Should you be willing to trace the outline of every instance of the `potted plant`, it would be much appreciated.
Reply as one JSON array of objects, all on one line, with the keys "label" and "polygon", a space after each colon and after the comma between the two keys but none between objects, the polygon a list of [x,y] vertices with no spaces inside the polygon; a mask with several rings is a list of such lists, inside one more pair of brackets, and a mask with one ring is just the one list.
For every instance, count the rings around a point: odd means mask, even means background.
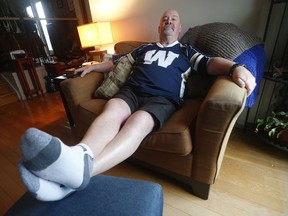
[{"label": "potted plant", "polygon": [[271,115],[266,117],[267,118],[259,119],[258,118],[257,123],[255,131],[257,133],[259,133],[266,138],[270,144],[277,145],[281,147],[288,147],[288,112],[282,111],[278,112],[274,112],[272,111]]}]

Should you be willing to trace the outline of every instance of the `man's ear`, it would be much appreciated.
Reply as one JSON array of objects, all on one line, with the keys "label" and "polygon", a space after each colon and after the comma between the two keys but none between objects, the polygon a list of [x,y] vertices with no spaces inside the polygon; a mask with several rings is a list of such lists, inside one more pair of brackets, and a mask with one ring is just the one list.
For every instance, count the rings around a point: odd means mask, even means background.
[{"label": "man's ear", "polygon": [[158,32],[160,35],[160,24],[158,27]]}]

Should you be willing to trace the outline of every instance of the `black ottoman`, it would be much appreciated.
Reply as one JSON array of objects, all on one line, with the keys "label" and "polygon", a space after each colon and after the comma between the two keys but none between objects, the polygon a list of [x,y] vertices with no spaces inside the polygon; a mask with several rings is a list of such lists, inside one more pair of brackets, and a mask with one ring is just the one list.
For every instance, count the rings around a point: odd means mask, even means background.
[{"label": "black ottoman", "polygon": [[161,216],[163,209],[163,196],[162,187],[158,184],[146,181],[136,180],[124,178],[101,175],[99,175],[92,178],[88,186],[84,190],[78,191],[63,199],[63,200],[52,202],[45,202],[37,200],[27,192],[12,206],[5,215],[8,216],[45,216],[49,215],[58,216],[83,216],[95,216],[99,215],[103,216],[107,215],[116,216],[153,216]]}]

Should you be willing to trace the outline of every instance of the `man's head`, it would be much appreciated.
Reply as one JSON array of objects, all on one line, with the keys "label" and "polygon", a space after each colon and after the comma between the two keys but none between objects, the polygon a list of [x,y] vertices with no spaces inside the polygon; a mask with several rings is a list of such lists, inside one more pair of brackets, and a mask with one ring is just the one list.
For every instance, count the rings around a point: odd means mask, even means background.
[{"label": "man's head", "polygon": [[158,30],[160,37],[160,41],[174,42],[174,41],[178,40],[179,35],[181,31],[181,23],[179,14],[176,10],[172,9],[168,9],[170,10],[165,11],[162,16],[160,22],[158,29]]}]

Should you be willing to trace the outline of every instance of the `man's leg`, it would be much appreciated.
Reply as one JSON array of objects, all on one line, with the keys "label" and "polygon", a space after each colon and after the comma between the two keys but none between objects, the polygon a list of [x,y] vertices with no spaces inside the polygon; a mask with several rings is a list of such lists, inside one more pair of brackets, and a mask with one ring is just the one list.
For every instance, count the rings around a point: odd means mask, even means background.
[{"label": "man's leg", "polygon": [[[87,133],[87,138],[82,141],[87,141],[87,145],[81,144],[71,147],[64,144],[57,138],[36,129],[29,129],[22,138],[21,143],[21,148],[22,160],[25,167],[35,175],[41,178],[61,184],[74,189],[82,189],[88,184],[91,176],[92,168],[92,159],[94,154],[98,155],[104,148],[115,136],[118,132],[122,124],[131,113],[131,112],[127,104],[123,101],[119,99],[113,99],[108,102],[102,114],[93,123]],[[91,151],[88,145],[92,148]]]},{"label": "man's leg", "polygon": [[[95,120],[87,132],[81,144],[77,145],[73,147],[69,147],[62,143],[59,139],[47,135],[49,139],[41,137],[43,134],[33,137],[34,142],[23,143],[26,154],[22,155],[25,165],[25,158],[30,158],[29,152],[36,146],[36,151],[32,153],[38,159],[29,160],[30,165],[27,171],[21,176],[24,182],[29,180],[32,176],[34,180],[40,181],[40,187],[36,188],[31,187],[31,183],[27,189],[34,193],[43,200],[52,200],[56,197],[46,197],[48,193],[43,193],[43,188],[49,186],[50,190],[56,189],[58,195],[56,199],[60,199],[70,193],[69,187],[73,190],[78,189],[73,183],[71,186],[71,180],[74,181],[74,177],[81,176],[87,185],[91,175],[95,175],[103,172],[111,168],[124,160],[133,154],[147,134],[154,128],[154,120],[148,112],[144,111],[137,111],[127,119],[131,112],[129,107],[123,100],[115,99],[108,103],[101,116]],[[83,170],[75,169],[75,164],[72,164],[79,158],[83,160],[84,155],[87,157],[87,153],[80,152],[76,155],[68,149],[78,147],[87,147],[88,152],[92,151],[95,158],[93,165],[93,170],[91,174],[85,177]],[[37,168],[38,163],[47,165],[47,159],[54,162],[47,169],[30,173],[31,167],[36,166]],[[55,152],[51,143],[46,141],[51,139],[55,143],[57,139],[60,145],[60,151]],[[115,106],[122,106],[122,109],[116,109],[119,112],[114,112]],[[56,184],[53,185],[44,180],[50,180]],[[25,149],[28,145],[33,146],[29,150]],[[57,153],[56,161],[50,159],[55,157],[55,153]],[[66,186],[63,191],[61,185]],[[39,144],[41,148],[37,150]],[[45,149],[44,153],[41,149]],[[30,175],[33,173],[36,176]],[[109,142],[105,144],[108,140]],[[87,177],[89,178],[87,182]]]},{"label": "man's leg", "polygon": [[[176,111],[177,107],[172,101],[164,97],[138,97],[139,110],[133,113],[127,120],[123,126],[117,134],[105,147],[102,152],[98,155],[94,154],[95,159],[93,165],[93,175],[101,173],[113,167],[127,158],[133,154],[139,146],[143,139],[154,129],[160,128],[169,117]],[[89,146],[91,146],[87,143],[94,143],[92,142],[83,142]],[[93,134],[90,135],[93,141]]]},{"label": "man's leg", "polygon": [[90,126],[80,143],[84,143],[89,146],[93,153],[96,158],[100,154],[109,142],[114,139],[114,138],[118,133],[120,129],[124,123],[131,114],[131,110],[125,101],[117,98],[112,98],[114,99],[109,100],[100,116],[98,116]]},{"label": "man's leg", "polygon": [[[144,138],[151,132],[154,127],[154,120],[148,112],[139,110],[132,114],[127,120],[119,132],[105,147],[102,152],[98,155],[94,154],[93,169],[92,175],[96,175],[103,172],[108,170],[126,159],[132,155],[137,149],[141,143]],[[85,143],[92,149],[97,146],[97,142],[95,145],[91,142],[92,143]]]}]

